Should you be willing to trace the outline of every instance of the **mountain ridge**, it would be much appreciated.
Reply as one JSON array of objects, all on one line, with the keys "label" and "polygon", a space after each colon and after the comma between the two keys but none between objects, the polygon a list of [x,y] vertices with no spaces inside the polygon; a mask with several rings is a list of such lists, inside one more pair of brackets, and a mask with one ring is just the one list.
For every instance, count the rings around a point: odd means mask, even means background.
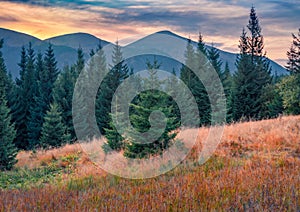
[{"label": "mountain ridge", "polygon": [[[49,42],[53,45],[53,48],[58,62],[58,66],[60,69],[64,67],[62,66],[69,65],[75,63],[77,56],[77,50],[80,46],[82,48],[84,53],[85,59],[89,59],[89,53],[91,49],[95,49],[100,43],[103,47],[104,46],[110,43],[95,36],[87,33],[80,32],[61,35],[50,38],[43,40],[27,34],[20,32],[3,28],[0,28],[0,39],[3,38],[5,43],[3,49],[2,49],[6,65],[8,70],[12,75],[14,77],[18,77],[19,68],[17,64],[19,63],[20,53],[22,46],[27,46],[30,41],[36,53],[40,52],[44,53],[48,46]],[[217,48],[220,53],[220,58],[222,61],[224,66],[227,61],[232,72],[236,72],[235,62],[238,54],[225,51]],[[155,35],[164,34],[175,37],[181,39],[188,40],[188,38],[183,37],[172,32],[167,30],[163,30],[148,35],[142,38],[127,45],[128,46],[146,39],[155,39]],[[284,67],[280,66],[279,64],[269,59],[273,74],[283,75],[288,74]],[[196,47],[197,43],[198,42],[192,41],[192,44]],[[211,48],[212,46],[206,45],[207,48]]]}]

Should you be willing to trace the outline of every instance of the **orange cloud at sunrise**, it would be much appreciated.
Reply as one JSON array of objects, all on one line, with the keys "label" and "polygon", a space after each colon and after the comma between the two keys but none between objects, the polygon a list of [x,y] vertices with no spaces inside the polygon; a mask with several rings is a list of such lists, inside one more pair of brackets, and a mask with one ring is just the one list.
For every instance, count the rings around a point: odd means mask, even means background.
[{"label": "orange cloud at sunrise", "polygon": [[[113,42],[117,39],[122,40],[124,45],[144,36],[162,30],[170,30],[184,37],[190,37],[194,40],[197,40],[198,29],[201,31],[207,44],[215,43],[215,46],[223,50],[233,52],[238,52],[238,42],[242,27],[246,26],[251,5],[238,4],[235,0],[229,4],[224,0],[217,3],[205,0],[194,1],[189,0],[184,3],[180,1],[174,0],[164,3],[155,0],[146,2],[136,0],[120,2],[109,2],[89,1],[85,0],[61,3],[50,4],[47,0],[33,1],[0,1],[0,27],[9,29],[29,34],[41,39],[44,39],[59,35],[78,32],[84,32],[92,34],[102,39]],[[265,38],[265,49],[267,52],[267,56],[285,66],[286,57],[286,53],[291,43],[291,32],[297,32],[296,24],[291,21],[289,24],[285,24],[271,20],[280,20],[273,13],[276,5],[258,3],[257,10]]]}]

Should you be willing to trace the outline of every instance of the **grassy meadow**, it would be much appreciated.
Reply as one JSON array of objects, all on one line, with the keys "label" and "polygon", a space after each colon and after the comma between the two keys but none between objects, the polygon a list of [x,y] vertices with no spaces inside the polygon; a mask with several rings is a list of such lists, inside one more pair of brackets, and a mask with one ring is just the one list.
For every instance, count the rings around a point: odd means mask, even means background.
[{"label": "grassy meadow", "polygon": [[103,171],[92,162],[82,150],[80,144],[67,145],[61,148],[44,151],[28,152],[19,152],[17,165],[13,170],[0,173],[0,211],[124,211],[246,211],[300,211],[300,116],[288,116],[275,119],[232,124],[225,127],[222,140],[215,153],[205,164],[200,166],[197,162],[201,144],[209,132],[209,128],[200,128],[196,144],[186,159],[178,166],[170,172],[155,178],[139,180],[130,180],[111,175]]}]

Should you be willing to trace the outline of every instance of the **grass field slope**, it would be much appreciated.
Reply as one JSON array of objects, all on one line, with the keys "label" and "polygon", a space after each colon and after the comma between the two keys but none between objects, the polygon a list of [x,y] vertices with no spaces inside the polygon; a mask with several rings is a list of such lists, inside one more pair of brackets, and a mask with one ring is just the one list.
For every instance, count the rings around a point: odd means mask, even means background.
[{"label": "grass field slope", "polygon": [[197,161],[202,142],[209,132],[209,128],[200,128],[197,143],[185,160],[173,170],[164,175],[155,178],[140,180],[128,180],[104,172],[93,163],[82,150],[79,144],[68,145],[61,148],[46,151],[26,152],[19,152],[18,157],[19,162],[14,170],[0,173],[0,211],[95,211],[147,211],[264,211],[300,211],[300,116],[289,116],[255,122],[236,123],[226,126],[221,142],[213,156],[203,165],[198,165]]}]

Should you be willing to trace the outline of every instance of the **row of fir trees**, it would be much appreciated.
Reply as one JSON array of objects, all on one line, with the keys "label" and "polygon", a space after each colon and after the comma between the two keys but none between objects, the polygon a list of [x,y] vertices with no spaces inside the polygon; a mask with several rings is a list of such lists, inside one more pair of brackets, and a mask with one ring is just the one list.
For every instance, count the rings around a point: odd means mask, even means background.
[{"label": "row of fir trees", "polygon": [[[19,64],[19,77],[14,80],[7,72],[1,49],[5,41],[0,40],[0,170],[11,169],[16,162],[15,158],[18,150],[23,149],[27,150],[57,147],[77,140],[73,124],[72,109],[72,101],[75,84],[80,73],[85,65],[84,53],[80,47],[77,53],[77,62],[71,66],[65,66],[61,72],[58,68],[53,48],[50,43],[44,54],[35,51],[30,43],[21,49],[21,58]],[[291,114],[300,114],[300,29],[297,35],[293,34],[293,43],[287,54],[289,62],[286,67],[290,74],[281,78],[275,74],[271,75],[271,69],[264,50],[264,42],[259,21],[254,8],[252,7],[248,24],[242,31],[239,42],[240,52],[236,60],[237,71],[232,74],[227,63],[223,64],[218,51],[214,46],[207,47],[200,32],[197,46],[188,40],[185,56],[185,63],[180,70],[180,80],[184,82],[194,97],[198,107],[199,117],[198,126],[208,126],[212,124],[211,118],[212,106],[205,86],[192,70],[206,70],[205,76],[210,79],[210,69],[206,67],[208,60],[218,75],[224,89],[224,97],[226,101],[226,119],[223,123],[252,119],[256,120],[275,117],[282,113]],[[172,95],[183,99],[187,96],[179,87],[179,81],[174,70],[169,80],[160,80],[156,71],[162,64],[156,59],[147,62],[148,79],[142,79],[128,67],[123,57],[120,45],[116,42],[112,55],[112,64],[108,65],[103,51],[100,45],[95,50],[91,50],[90,56],[98,55],[97,66],[110,70],[100,86],[96,96],[95,107],[96,121],[101,134],[105,136],[108,142],[102,148],[107,152],[114,150],[118,151],[123,150],[125,156],[131,158],[141,158],[160,153],[171,145],[176,135],[176,130],[181,124],[181,113],[174,99],[169,95],[156,89],[160,87],[170,91]],[[115,115],[111,111],[113,96],[117,89],[128,77],[135,81],[136,90],[141,86],[146,86],[149,90],[138,93],[129,106],[129,118],[134,130],[128,128],[127,136],[121,135],[114,124],[113,119]],[[159,138],[155,138],[152,143],[140,143],[141,136],[151,129],[151,118],[165,129]],[[82,128],[88,135],[92,130],[88,120],[82,115],[83,124]],[[155,117],[157,111],[161,111],[166,119],[160,120],[161,116]],[[187,106],[185,114],[193,114]],[[89,66],[93,65],[91,59]],[[211,82],[211,87],[216,83]],[[123,93],[123,98],[128,94]],[[195,118],[191,115],[190,119]]]}]

